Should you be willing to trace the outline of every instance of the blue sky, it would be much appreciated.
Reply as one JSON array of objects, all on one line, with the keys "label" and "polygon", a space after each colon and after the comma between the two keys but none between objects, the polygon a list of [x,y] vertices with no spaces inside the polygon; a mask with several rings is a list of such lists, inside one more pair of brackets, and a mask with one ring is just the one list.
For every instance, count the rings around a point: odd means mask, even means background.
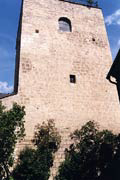
[{"label": "blue sky", "polygon": [[[15,43],[18,24],[20,9],[21,0],[0,0],[0,93],[7,93],[12,91],[13,84],[14,80],[14,74],[15,54]],[[120,0],[98,0],[99,6],[102,8],[104,17],[109,40],[112,54],[113,58],[114,59],[118,50],[120,47]]]},{"label": "blue sky", "polygon": [[12,90],[12,89],[14,78],[14,73],[15,55],[15,45],[16,35],[18,23],[20,8],[21,0],[0,0],[0,93],[6,92],[4,93],[11,92]]}]

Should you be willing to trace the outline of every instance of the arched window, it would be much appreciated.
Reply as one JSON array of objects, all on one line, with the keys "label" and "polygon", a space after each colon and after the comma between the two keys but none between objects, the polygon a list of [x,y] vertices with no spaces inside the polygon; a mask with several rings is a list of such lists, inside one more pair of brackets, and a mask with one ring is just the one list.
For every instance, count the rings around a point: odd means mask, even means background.
[{"label": "arched window", "polygon": [[71,22],[68,18],[64,17],[59,18],[59,22],[58,20],[59,24],[59,30],[63,32],[71,32],[72,30]]}]

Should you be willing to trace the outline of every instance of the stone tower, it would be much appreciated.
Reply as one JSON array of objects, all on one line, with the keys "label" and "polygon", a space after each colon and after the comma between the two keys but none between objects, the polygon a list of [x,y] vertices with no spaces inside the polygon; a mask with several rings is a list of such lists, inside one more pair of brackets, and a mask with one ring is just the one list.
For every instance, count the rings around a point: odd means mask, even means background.
[{"label": "stone tower", "polygon": [[15,101],[22,105],[25,105],[26,109],[26,139],[30,139],[33,135],[35,125],[49,119],[54,119],[57,127],[63,136],[64,146],[68,144],[67,135],[75,129],[79,128],[89,120],[94,120],[98,122],[102,128],[108,128],[116,131],[120,131],[120,116],[119,101],[115,85],[108,83],[110,82],[105,79],[112,63],[111,55],[105,28],[104,21],[101,9],[60,0],[24,0],[23,6],[21,12],[16,48],[17,52],[16,57],[16,66],[14,95],[3,99],[3,103],[9,106]]}]

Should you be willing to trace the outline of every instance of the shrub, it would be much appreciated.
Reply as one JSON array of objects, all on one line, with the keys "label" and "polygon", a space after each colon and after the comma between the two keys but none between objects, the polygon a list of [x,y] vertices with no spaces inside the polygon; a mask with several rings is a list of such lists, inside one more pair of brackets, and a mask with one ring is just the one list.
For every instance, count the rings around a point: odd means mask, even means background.
[{"label": "shrub", "polygon": [[22,107],[14,103],[12,108],[10,110],[6,110],[5,107],[5,105],[4,107],[0,101],[0,179],[5,179],[9,180],[10,178],[10,167],[12,167],[14,161],[14,157],[13,155],[15,147],[16,144],[18,140],[21,140],[24,136],[25,135],[24,132],[25,131],[24,126],[24,116],[25,114],[24,107]]},{"label": "shrub", "polygon": [[41,125],[37,125],[35,133],[34,138],[32,141],[34,146],[34,149],[33,149],[26,147],[20,154],[18,163],[13,172],[13,176],[15,180],[48,180],[48,179],[50,175],[50,168],[52,167],[54,158],[54,153],[58,150],[60,143],[60,136],[57,130],[53,121],[54,120],[49,120],[47,124],[45,123],[44,123]]},{"label": "shrub", "polygon": [[77,130],[71,135],[71,139],[74,140],[74,143],[70,145],[69,149],[65,149],[65,161],[60,165],[59,169],[58,174],[55,178],[57,180],[119,180],[120,178],[120,134],[116,135],[114,134],[110,131],[106,130],[100,131],[98,127],[95,123],[90,121],[79,130]]}]

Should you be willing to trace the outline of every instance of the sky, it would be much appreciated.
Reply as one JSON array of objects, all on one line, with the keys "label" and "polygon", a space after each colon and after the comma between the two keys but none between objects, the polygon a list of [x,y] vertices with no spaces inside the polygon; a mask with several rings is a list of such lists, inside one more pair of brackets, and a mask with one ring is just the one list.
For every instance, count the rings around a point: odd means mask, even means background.
[{"label": "sky", "polygon": [[[14,76],[15,56],[15,51],[16,37],[18,25],[20,10],[21,0],[0,0],[0,93],[11,93],[13,90]],[[101,7],[103,12],[106,28],[110,45],[113,61],[120,47],[120,0],[98,0],[99,7]]]}]

